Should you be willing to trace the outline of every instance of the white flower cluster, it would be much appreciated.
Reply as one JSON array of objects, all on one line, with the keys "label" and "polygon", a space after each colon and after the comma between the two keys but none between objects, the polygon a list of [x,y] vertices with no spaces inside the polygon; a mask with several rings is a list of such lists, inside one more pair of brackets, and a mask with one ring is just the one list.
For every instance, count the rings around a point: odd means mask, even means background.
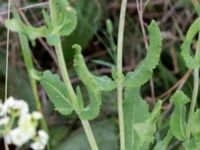
[{"label": "white flower cluster", "polygon": [[[45,131],[41,130],[37,131],[38,121],[42,118],[42,114],[38,112],[34,111],[36,112],[29,113],[29,109],[28,105],[25,101],[21,100],[17,100],[12,97],[9,97],[5,102],[4,104],[0,103],[0,126],[4,125],[5,127],[6,125],[5,132],[5,139],[8,144],[13,144],[17,146],[18,147],[20,147],[26,143],[32,141],[31,146],[32,150],[44,150],[47,143],[49,138],[47,133]],[[17,126],[14,125],[15,122],[17,122]]]}]

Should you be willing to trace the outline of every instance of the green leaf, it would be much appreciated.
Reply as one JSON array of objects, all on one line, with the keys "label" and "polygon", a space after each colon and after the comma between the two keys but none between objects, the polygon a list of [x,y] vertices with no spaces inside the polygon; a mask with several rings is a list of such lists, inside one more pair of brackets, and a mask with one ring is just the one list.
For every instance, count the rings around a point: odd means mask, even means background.
[{"label": "green leaf", "polygon": [[160,116],[160,112],[162,104],[162,101],[158,101],[155,107],[154,107],[153,111],[146,121],[142,122],[143,123],[138,123],[134,124],[135,135],[134,150],[148,150],[151,143],[153,143],[155,137],[154,135],[156,131],[156,123]]},{"label": "green leaf", "polygon": [[134,72],[131,72],[127,74],[124,86],[127,87],[131,88],[134,87],[139,87],[146,83],[152,76],[153,72],[159,61],[161,51],[162,41],[160,30],[155,21],[152,21],[148,28],[150,35],[150,44],[148,52],[146,57],[144,61],[136,68]]},{"label": "green leaf", "polygon": [[183,57],[188,68],[194,69],[195,68],[199,68],[200,66],[200,57],[195,57],[195,58],[190,55],[190,46],[195,35],[199,32],[200,28],[200,18],[197,18],[192,24],[189,28],[188,32],[187,33],[184,41],[181,47],[181,51],[182,57]]},{"label": "green leaf", "polygon": [[186,111],[185,104],[186,104],[190,101],[188,97],[182,92],[181,91],[177,91],[171,98],[170,100],[175,106],[174,110],[171,116],[170,123],[170,128],[172,132],[173,135],[178,139],[182,141],[185,141],[186,139],[186,123],[185,119],[186,115]]},{"label": "green leaf", "polygon": [[[106,2],[104,1],[99,1],[99,3],[96,3],[96,1],[89,1],[83,0],[79,0],[77,1],[73,1],[73,5],[77,12],[78,19],[78,23],[76,29],[68,36],[64,38],[62,43],[63,47],[63,49],[65,49],[64,53],[65,59],[66,61],[71,63],[74,57],[74,49],[72,49],[72,45],[75,43],[80,44],[83,49],[86,48],[93,37],[97,32],[98,28],[100,27],[102,22],[101,22],[104,15],[102,14],[106,11],[102,11],[102,10],[107,7],[103,7],[107,5],[103,5],[101,4]],[[102,5],[101,6],[101,7],[98,6]]]},{"label": "green leaf", "polygon": [[42,27],[38,27],[36,28],[29,25],[25,25],[22,21],[19,20],[14,18],[14,19],[7,20],[5,23],[6,27],[12,31],[25,34],[29,39],[33,41],[38,38],[41,37],[45,37],[47,33],[47,28],[43,26]]},{"label": "green leaf", "polygon": [[50,100],[54,105],[56,110],[60,112],[60,113],[64,115],[68,115],[72,113],[73,109],[70,100],[69,102],[69,97],[67,91],[67,90],[63,82],[62,83],[58,75],[55,75],[50,72],[51,71],[46,71],[42,73],[37,73],[36,71],[32,71],[32,76],[37,80],[39,80],[42,86],[45,90]]},{"label": "green leaf", "polygon": [[55,1],[51,4],[55,5],[51,7],[55,9],[54,12],[55,14],[56,12],[56,26],[53,27],[52,35],[53,34],[57,35],[57,33],[61,36],[67,36],[71,34],[73,32],[77,25],[77,15],[75,9],[70,6],[68,2],[68,0],[58,0],[60,1]]},{"label": "green leaf", "polygon": [[185,149],[186,150],[199,150],[200,148],[200,141],[196,141],[193,139],[189,140],[191,141],[187,141],[183,143],[183,145]]},{"label": "green leaf", "polygon": [[135,142],[134,137],[134,124],[143,122],[147,119],[149,115],[149,111],[148,104],[142,98],[140,95],[140,88],[132,88],[130,89],[126,89],[125,94],[124,105],[123,103],[124,109],[124,118],[125,134],[126,148],[127,150],[131,150],[134,149]]},{"label": "green leaf", "polygon": [[198,139],[200,142],[200,109],[197,109],[192,117],[191,128],[191,132],[195,139]]},{"label": "green leaf", "polygon": [[116,88],[116,83],[113,81],[108,77],[107,76],[99,77],[96,76],[91,73],[90,72],[87,67],[85,63],[84,59],[81,53],[81,48],[79,45],[75,45],[72,47],[76,49],[76,52],[74,60],[74,66],[78,76],[79,76],[80,79],[84,84],[87,88],[90,100],[90,105],[85,108],[80,114],[80,117],[85,120],[87,120],[95,118],[99,113],[100,106],[102,102],[101,101],[101,91],[110,91]]}]

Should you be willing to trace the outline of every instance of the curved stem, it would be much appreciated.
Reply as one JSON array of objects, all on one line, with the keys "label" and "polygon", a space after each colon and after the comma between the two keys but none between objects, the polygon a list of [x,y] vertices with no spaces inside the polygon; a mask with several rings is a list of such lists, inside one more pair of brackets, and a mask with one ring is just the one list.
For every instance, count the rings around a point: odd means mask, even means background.
[{"label": "curved stem", "polygon": [[123,75],[122,71],[123,63],[122,65],[123,51],[123,41],[124,35],[125,17],[127,4],[127,0],[122,0],[121,7],[120,16],[119,25],[118,36],[117,53],[117,68],[118,78],[117,89],[118,97],[117,95],[118,103],[118,109],[119,121],[120,139],[120,148],[121,150],[125,150],[125,140],[124,127],[124,123],[123,106]]}]

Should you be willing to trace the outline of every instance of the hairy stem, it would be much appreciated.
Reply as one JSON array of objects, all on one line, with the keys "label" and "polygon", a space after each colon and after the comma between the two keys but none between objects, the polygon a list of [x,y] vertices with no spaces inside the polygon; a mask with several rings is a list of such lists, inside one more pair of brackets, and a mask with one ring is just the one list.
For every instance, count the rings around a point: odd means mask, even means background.
[{"label": "hairy stem", "polygon": [[118,80],[117,89],[118,97],[117,95],[118,103],[118,109],[119,121],[120,139],[120,148],[121,150],[125,150],[125,140],[124,127],[124,123],[123,106],[123,75],[122,71],[123,63],[122,65],[123,53],[123,41],[124,35],[125,17],[127,4],[127,0],[122,0],[121,7],[120,16],[119,25],[118,36],[117,53],[117,66]]}]

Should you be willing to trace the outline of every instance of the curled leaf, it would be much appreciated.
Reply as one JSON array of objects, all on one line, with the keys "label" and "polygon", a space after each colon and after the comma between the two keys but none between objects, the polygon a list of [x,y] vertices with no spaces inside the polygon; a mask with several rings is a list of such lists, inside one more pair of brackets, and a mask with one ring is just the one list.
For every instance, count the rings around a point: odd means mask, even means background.
[{"label": "curled leaf", "polygon": [[181,47],[181,52],[182,56],[184,59],[186,63],[187,67],[192,69],[200,67],[200,60],[199,56],[194,58],[190,54],[190,47],[193,39],[195,35],[199,32],[200,28],[200,18],[197,18],[192,24],[189,28],[189,29],[187,33],[184,41]]},{"label": "curled leaf", "polygon": [[152,21],[148,28],[150,35],[150,46],[147,55],[145,59],[134,71],[127,74],[124,86],[129,88],[138,87],[142,86],[144,84],[152,77],[153,71],[157,65],[159,61],[161,51],[162,41],[160,30],[155,21]]},{"label": "curled leaf", "polygon": [[83,110],[80,114],[80,117],[83,119],[87,120],[95,118],[99,113],[100,106],[102,102],[101,101],[101,91],[110,91],[116,88],[116,83],[106,76],[100,77],[93,75],[88,69],[86,65],[83,57],[81,53],[81,48],[79,45],[75,45],[72,47],[76,49],[76,52],[74,62],[74,66],[77,73],[77,74],[86,87],[88,91],[90,102],[90,104],[85,108]]}]

